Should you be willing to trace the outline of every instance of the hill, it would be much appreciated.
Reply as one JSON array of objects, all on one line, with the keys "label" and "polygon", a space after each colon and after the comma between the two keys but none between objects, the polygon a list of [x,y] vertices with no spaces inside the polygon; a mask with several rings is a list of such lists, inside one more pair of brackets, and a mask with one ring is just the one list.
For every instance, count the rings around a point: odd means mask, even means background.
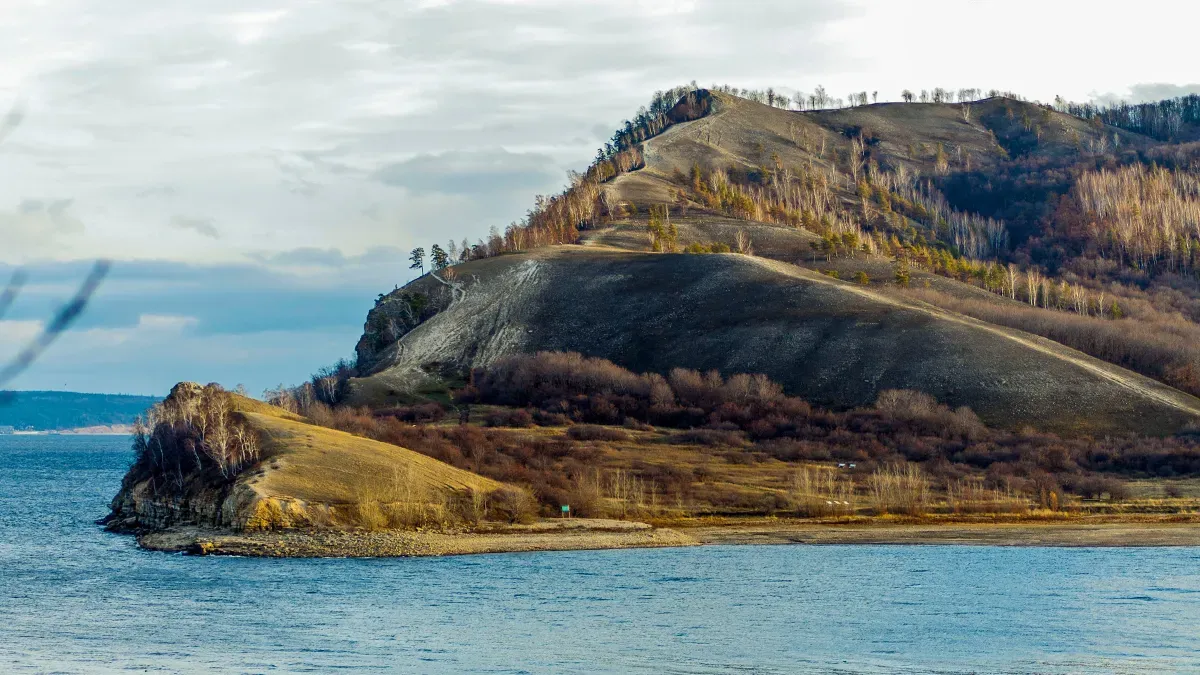
[{"label": "hill", "polygon": [[[1093,169],[1115,142],[1129,161],[1162,146],[1154,139],[1027,102],[999,96],[961,104],[882,104],[827,111],[791,112],[720,92],[700,90],[620,131],[606,153],[564,195],[542,202],[525,224],[467,250],[465,260],[380,298],[358,345],[359,377],[350,383],[351,400],[376,406],[406,400],[439,378],[453,380],[506,354],[544,350],[577,351],[631,368],[665,373],[675,367],[766,373],[795,395],[839,409],[868,405],[885,389],[919,389],[950,405],[971,407],[989,424],[1015,429],[1025,425],[1068,434],[1173,433],[1194,424],[1200,411],[1200,373],[1199,328],[1147,300],[1143,290],[1029,262],[1052,228],[1040,221],[1071,188],[1054,182]],[[999,219],[949,199],[988,175],[1006,182],[1025,167],[1040,181],[1004,206],[1016,219]],[[740,251],[744,254],[688,255],[713,250]],[[1187,294],[1175,283],[1174,303]]]},{"label": "hill", "polygon": [[0,427],[11,426],[18,430],[61,430],[96,426],[129,425],[159,400],[157,397],[48,391],[20,391],[16,392],[0,392]]},{"label": "hill", "polygon": [[400,447],[312,424],[297,414],[217,389],[183,382],[151,412],[151,425],[135,437],[135,460],[114,500],[108,522],[112,529],[155,530],[191,525],[247,530],[309,526],[414,527],[428,522],[448,523],[504,511],[493,500],[517,490]]}]

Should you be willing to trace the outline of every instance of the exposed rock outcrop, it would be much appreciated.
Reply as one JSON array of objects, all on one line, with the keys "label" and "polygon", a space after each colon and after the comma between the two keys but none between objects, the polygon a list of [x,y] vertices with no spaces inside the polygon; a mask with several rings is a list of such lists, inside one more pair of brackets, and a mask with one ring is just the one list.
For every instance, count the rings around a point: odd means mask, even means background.
[{"label": "exposed rock outcrop", "polygon": [[373,309],[369,311],[364,327],[363,334],[355,348],[358,368],[363,373],[371,372],[385,354],[395,351],[397,343],[412,330],[444,309],[453,301],[453,293],[451,288],[434,286],[424,290],[400,289],[389,294],[379,296]]}]

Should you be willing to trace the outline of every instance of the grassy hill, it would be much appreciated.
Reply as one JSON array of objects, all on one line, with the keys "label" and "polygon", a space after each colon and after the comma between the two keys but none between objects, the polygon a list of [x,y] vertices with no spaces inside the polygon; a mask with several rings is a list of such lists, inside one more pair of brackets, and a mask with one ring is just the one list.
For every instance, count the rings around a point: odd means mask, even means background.
[{"label": "grassy hill", "polygon": [[[404,448],[314,424],[297,414],[230,393],[183,383],[152,412],[151,425],[134,462],[111,506],[110,526],[120,529],[159,529],[181,525],[221,526],[242,530],[313,526],[386,527],[411,527],[477,520],[496,512],[494,499],[517,490]],[[236,465],[222,461],[224,456],[238,456]]]}]

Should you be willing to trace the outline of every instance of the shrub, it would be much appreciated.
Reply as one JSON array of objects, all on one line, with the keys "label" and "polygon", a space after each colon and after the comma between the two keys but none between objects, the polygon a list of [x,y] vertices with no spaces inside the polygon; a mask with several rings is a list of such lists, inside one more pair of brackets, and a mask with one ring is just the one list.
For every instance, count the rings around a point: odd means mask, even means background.
[{"label": "shrub", "polygon": [[875,471],[868,479],[868,486],[874,509],[878,514],[895,513],[910,515],[920,515],[924,513],[928,504],[930,487],[927,479],[919,467],[913,464],[908,464],[901,466],[884,467]]},{"label": "shrub", "polygon": [[443,405],[433,402],[381,410],[375,413],[377,417],[393,417],[402,421],[416,423],[432,423],[440,421],[446,417],[446,410]]},{"label": "shrub", "polygon": [[691,429],[671,434],[665,438],[665,442],[672,444],[689,445],[703,445],[717,447],[744,447],[749,444],[742,432],[712,429]]},{"label": "shrub", "polygon": [[630,438],[628,433],[621,429],[587,424],[570,426],[566,431],[566,435],[573,440],[586,441],[626,441]]},{"label": "shrub", "polygon": [[535,422],[533,415],[528,411],[524,409],[507,409],[490,412],[485,419],[485,425],[489,427],[503,427],[526,428],[534,426]]},{"label": "shrub", "polygon": [[532,523],[537,517],[537,503],[529,492],[518,488],[502,488],[488,495],[486,506],[487,519],[498,522],[517,523]]}]

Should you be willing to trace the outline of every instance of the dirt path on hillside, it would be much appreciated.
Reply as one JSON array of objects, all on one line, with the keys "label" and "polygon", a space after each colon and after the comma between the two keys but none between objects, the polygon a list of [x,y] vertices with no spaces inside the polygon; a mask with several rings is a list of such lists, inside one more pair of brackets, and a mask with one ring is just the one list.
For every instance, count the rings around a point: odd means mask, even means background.
[{"label": "dirt path on hillside", "polygon": [[1193,403],[1188,395],[1132,371],[1114,372],[1117,367],[1043,337],[990,323],[922,302],[898,299],[845,282],[839,282],[817,273],[788,263],[762,258],[750,258],[763,266],[795,278],[836,287],[864,298],[897,307],[922,312],[939,319],[986,331],[1070,364],[1142,396],[1191,415],[1200,417],[1200,400]]}]

